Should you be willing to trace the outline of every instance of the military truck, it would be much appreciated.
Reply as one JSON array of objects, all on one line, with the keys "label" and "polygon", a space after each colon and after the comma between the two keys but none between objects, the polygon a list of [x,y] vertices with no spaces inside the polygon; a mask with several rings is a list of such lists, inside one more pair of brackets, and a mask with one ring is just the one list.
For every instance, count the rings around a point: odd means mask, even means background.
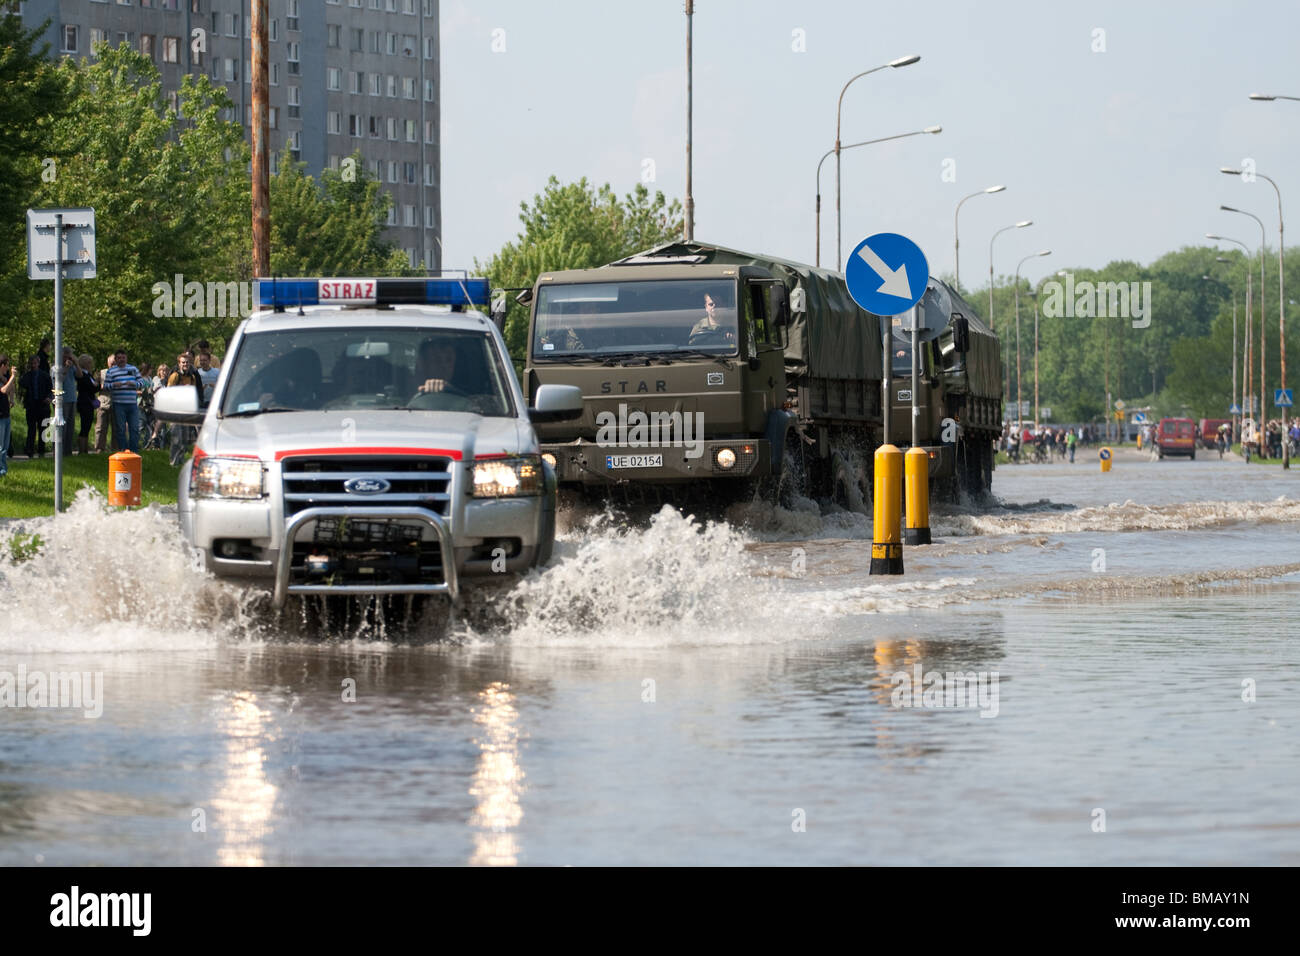
[{"label": "military truck", "polygon": [[[870,501],[872,456],[881,439],[884,320],[859,308],[849,296],[842,273],[698,242],[673,242],[599,268],[543,273],[521,299],[532,306],[524,379],[529,397],[548,384],[576,385],[584,393],[583,416],[570,422],[537,425],[543,456],[554,468],[562,489],[636,497],[672,498],[695,491],[725,502],[761,495],[786,504],[801,495],[860,509]],[[956,451],[942,449],[943,417],[988,413],[983,401],[971,402],[969,350],[978,340],[981,360],[991,338],[962,302],[963,311],[937,340],[935,358],[923,367],[936,384],[922,412],[935,480],[950,478],[959,465],[987,488],[992,462],[991,431],[987,458],[962,443],[985,440],[983,430],[948,429]],[[945,287],[937,286],[926,307],[931,322],[953,301]],[[910,437],[910,408],[899,425],[895,407],[891,439],[900,444]],[[1001,394],[996,339],[992,339],[993,393]],[[1000,404],[989,421],[1000,423]]]},{"label": "military truck", "polygon": [[[919,444],[930,454],[932,494],[943,499],[954,499],[959,490],[972,497],[989,492],[991,485],[995,443],[1002,430],[1002,368],[998,338],[975,314],[973,308],[949,285],[932,277],[919,304],[921,325],[931,337],[921,344],[919,371],[920,392],[917,399]],[[899,448],[911,447],[911,334],[900,316],[893,316],[890,439]]]}]

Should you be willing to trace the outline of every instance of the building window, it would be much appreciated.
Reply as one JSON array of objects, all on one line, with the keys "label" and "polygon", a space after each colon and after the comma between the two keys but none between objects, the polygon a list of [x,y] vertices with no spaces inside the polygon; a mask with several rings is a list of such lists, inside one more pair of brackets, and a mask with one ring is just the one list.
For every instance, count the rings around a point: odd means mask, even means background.
[{"label": "building window", "polygon": [[274,107],[268,107],[268,127],[271,129],[278,129],[278,108]]},{"label": "building window", "polygon": [[327,114],[327,133],[332,134],[339,134],[341,131],[341,114],[337,111],[329,111]]},{"label": "building window", "polygon": [[401,37],[402,55],[405,57],[415,57],[417,48],[417,37],[409,35],[404,35]]},{"label": "building window", "polygon": [[232,58],[227,58],[225,61],[225,82],[231,83],[238,82],[238,62]]},{"label": "building window", "polygon": [[300,87],[296,86],[291,86],[287,88],[287,114],[289,118],[300,118],[301,114],[300,99]]},{"label": "building window", "polygon": [[369,43],[369,52],[373,54],[378,54],[382,53],[383,35],[381,31],[368,31]]},{"label": "building window", "polygon": [[356,114],[349,114],[349,135],[353,137],[358,137],[362,135],[361,130],[362,129],[361,118]]},{"label": "building window", "polygon": [[415,0],[404,0],[403,14],[414,16],[416,12],[415,5]]},{"label": "building window", "polygon": [[62,33],[62,44],[61,51],[67,53],[74,53],[78,52],[78,26],[74,25],[64,25]]},{"label": "building window", "polygon": [[397,4],[397,0],[386,0],[386,8],[387,12],[397,12],[398,7]]},{"label": "building window", "polygon": [[416,182],[416,164],[412,162],[405,162],[403,166],[404,182],[409,185],[414,185]]},{"label": "building window", "polygon": [[341,89],[341,69],[336,67],[327,67],[327,90],[333,91],[337,91]]},{"label": "building window", "polygon": [[397,49],[397,34],[393,33],[386,33],[386,53],[389,55],[396,55]]},{"label": "building window", "polygon": [[397,212],[395,206],[391,205],[390,206],[387,212],[386,226],[397,226]]},{"label": "building window", "polygon": [[140,52],[152,61],[156,61],[155,36],[147,34],[142,34],[140,38]]},{"label": "building window", "polygon": [[435,93],[436,85],[434,80],[430,79],[426,79],[424,89],[424,99],[428,102],[433,102],[435,99]]},{"label": "building window", "polygon": [[369,95],[378,97],[383,95],[383,74],[371,73],[369,76]]},{"label": "building window", "polygon": [[391,98],[397,98],[397,76],[393,75],[387,75],[387,96]]},{"label": "building window", "polygon": [[234,37],[238,38],[240,35],[240,14],[227,14],[227,24],[226,35],[229,37]]},{"label": "building window", "polygon": [[286,43],[286,58],[290,63],[299,61],[300,55],[300,43],[296,41]]},{"label": "building window", "polygon": [[349,71],[349,92],[353,94],[363,94],[365,91],[364,85],[365,81],[365,76],[364,72],[356,71]]},{"label": "building window", "polygon": [[417,142],[417,121],[409,118],[405,123],[406,141],[410,143]]},{"label": "building window", "polygon": [[170,11],[179,11],[179,0],[162,0],[162,9]]},{"label": "building window", "polygon": [[364,49],[364,41],[365,31],[361,28],[350,28],[350,51],[355,52],[362,52]]},{"label": "building window", "polygon": [[434,212],[434,207],[430,205],[425,205],[425,228],[432,229],[436,227],[436,222]]},{"label": "building window", "polygon": [[426,36],[424,43],[424,58],[430,60],[435,58],[435,38],[431,36]]},{"label": "building window", "polygon": [[416,207],[412,204],[403,204],[403,225],[407,227],[412,227],[416,225]]},{"label": "building window", "polygon": [[[397,119],[393,117],[387,117],[387,138],[391,141],[395,141],[398,139],[397,130]],[[395,180],[395,172],[394,174],[394,182]]]},{"label": "building window", "polygon": [[271,63],[269,73],[271,86],[278,86],[280,82],[280,63]]},{"label": "building window", "polygon": [[416,99],[416,79],[413,77],[403,77],[403,97],[407,99]]},{"label": "building window", "polygon": [[178,63],[179,37],[164,36],[163,41],[163,63]]},{"label": "building window", "polygon": [[398,171],[397,162],[389,160],[389,174],[388,179],[390,183],[398,183]]},{"label": "building window", "polygon": [[269,42],[278,42],[278,18],[269,18],[268,27]]},{"label": "building window", "polygon": [[433,121],[425,121],[425,142],[431,144],[436,143],[436,129]]},{"label": "building window", "polygon": [[106,35],[104,30],[92,26],[89,30],[89,45],[92,56],[96,46],[106,42]]},{"label": "building window", "polygon": [[433,165],[428,163],[424,164],[424,181],[425,185],[430,186],[436,185],[434,178]]},{"label": "building window", "polygon": [[332,48],[340,48],[341,44],[341,26],[337,24],[327,24],[327,47]]},{"label": "building window", "polygon": [[278,175],[280,170],[280,154],[275,151],[271,151],[270,160],[270,171],[271,175]]}]

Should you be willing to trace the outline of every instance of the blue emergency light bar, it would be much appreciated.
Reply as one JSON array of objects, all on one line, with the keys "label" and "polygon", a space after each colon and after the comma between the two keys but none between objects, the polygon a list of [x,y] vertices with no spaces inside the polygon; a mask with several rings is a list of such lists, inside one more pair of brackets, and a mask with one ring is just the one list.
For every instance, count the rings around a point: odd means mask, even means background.
[{"label": "blue emergency light bar", "polygon": [[311,305],[394,305],[398,304],[463,306],[488,304],[490,293],[488,279],[481,278],[287,278],[285,279],[256,279],[256,300],[259,307],[281,310]]}]

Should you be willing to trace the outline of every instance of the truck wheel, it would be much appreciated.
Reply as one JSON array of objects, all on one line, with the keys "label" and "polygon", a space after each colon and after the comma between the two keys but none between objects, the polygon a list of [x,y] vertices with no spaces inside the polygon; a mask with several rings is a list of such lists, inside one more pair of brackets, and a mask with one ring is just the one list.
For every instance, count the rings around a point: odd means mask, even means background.
[{"label": "truck wheel", "polygon": [[786,509],[792,508],[797,497],[806,496],[807,482],[807,471],[803,456],[802,444],[794,432],[788,432],[783,447],[781,473],[777,476],[775,502]]},{"label": "truck wheel", "polygon": [[831,458],[831,481],[832,491],[831,498],[834,503],[845,510],[866,513],[868,510],[865,497],[855,471],[845,457],[836,451]]}]

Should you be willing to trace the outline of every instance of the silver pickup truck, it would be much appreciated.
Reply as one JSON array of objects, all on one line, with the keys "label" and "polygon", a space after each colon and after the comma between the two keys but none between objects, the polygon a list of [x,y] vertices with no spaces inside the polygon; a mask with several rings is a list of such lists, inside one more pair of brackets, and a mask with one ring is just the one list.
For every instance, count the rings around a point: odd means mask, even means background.
[{"label": "silver pickup truck", "polygon": [[556,476],[541,457],[533,422],[567,420],[582,414],[580,389],[553,385],[538,393],[531,409],[515,376],[500,329],[486,314],[465,307],[487,304],[488,284],[482,279],[290,279],[258,281],[257,303],[264,307],[238,326],[206,410],[197,389],[188,385],[160,389],[155,396],[155,414],[164,421],[199,426],[194,452],[180,474],[179,513],[183,535],[213,573],[271,587],[277,608],[292,594],[444,594],[454,601],[466,577],[520,573],[549,561],[555,534]]}]

